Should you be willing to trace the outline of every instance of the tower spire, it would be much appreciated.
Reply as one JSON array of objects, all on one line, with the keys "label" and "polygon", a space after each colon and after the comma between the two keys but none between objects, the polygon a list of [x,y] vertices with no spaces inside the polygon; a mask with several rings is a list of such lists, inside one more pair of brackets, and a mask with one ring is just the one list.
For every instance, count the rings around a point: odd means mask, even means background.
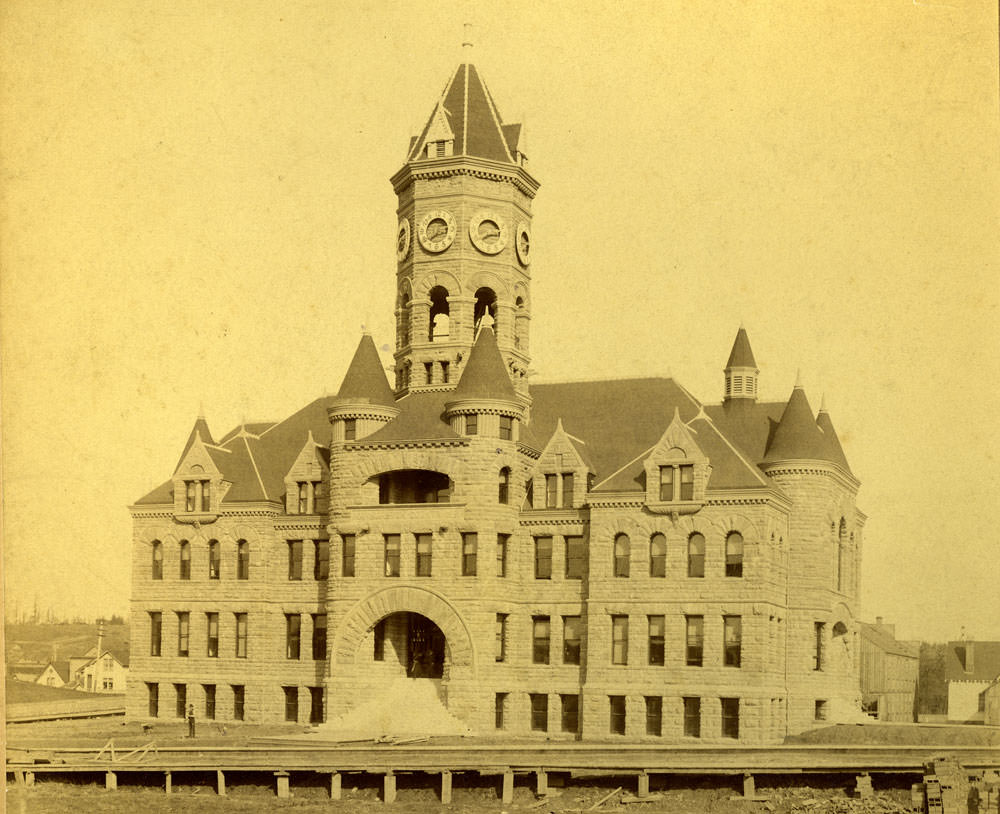
[{"label": "tower spire", "polygon": [[746,330],[741,323],[724,371],[725,377],[725,388],[724,403],[728,405],[743,400],[748,400],[752,402],[757,400],[759,371],[751,348]]}]

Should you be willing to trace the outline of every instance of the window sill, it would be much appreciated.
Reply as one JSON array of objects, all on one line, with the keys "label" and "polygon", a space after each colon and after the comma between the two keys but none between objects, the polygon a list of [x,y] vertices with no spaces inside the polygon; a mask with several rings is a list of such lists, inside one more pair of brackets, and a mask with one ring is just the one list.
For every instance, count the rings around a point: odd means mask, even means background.
[{"label": "window sill", "polygon": [[696,513],[702,509],[704,505],[704,500],[678,501],[666,501],[652,500],[646,502],[646,508],[651,512],[655,514],[686,515]]},{"label": "window sill", "polygon": [[218,513],[206,512],[188,512],[175,512],[175,520],[180,523],[198,525],[214,523],[219,517]]}]

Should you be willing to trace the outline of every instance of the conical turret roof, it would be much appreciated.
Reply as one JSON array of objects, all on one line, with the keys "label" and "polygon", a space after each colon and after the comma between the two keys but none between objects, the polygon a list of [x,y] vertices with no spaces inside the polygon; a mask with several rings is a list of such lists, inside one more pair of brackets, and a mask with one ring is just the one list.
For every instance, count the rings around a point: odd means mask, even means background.
[{"label": "conical turret roof", "polygon": [[337,402],[355,402],[368,403],[386,406],[394,406],[395,402],[393,394],[383,370],[382,363],[372,337],[366,333],[362,337],[336,397]]},{"label": "conical turret roof", "polygon": [[493,399],[509,401],[516,401],[517,397],[509,374],[498,347],[492,327],[484,325],[479,331],[451,401],[457,401],[467,399]]},{"label": "conical turret roof", "polygon": [[823,432],[827,455],[827,459],[839,465],[849,472],[851,471],[829,414],[824,405],[821,408],[817,418],[817,424]]},{"label": "conical turret roof", "polygon": [[203,443],[210,445],[216,445],[208,426],[204,415],[199,414],[193,427],[189,435],[174,471],[176,472],[185,459],[192,446],[199,437]]},{"label": "conical turret roof", "polygon": [[407,160],[418,160],[423,157],[426,143],[446,139],[453,140],[453,155],[471,156],[514,164],[513,154],[521,129],[504,124],[492,98],[476,67],[470,63],[462,63],[457,69],[418,137],[413,141]]},{"label": "conical turret roof", "polygon": [[739,329],[727,363],[725,368],[742,367],[747,367],[756,369],[757,365],[751,348],[746,330],[742,325]]},{"label": "conical turret roof", "polygon": [[795,459],[829,460],[829,454],[825,438],[815,419],[802,386],[797,384],[793,390],[765,454],[764,462]]}]

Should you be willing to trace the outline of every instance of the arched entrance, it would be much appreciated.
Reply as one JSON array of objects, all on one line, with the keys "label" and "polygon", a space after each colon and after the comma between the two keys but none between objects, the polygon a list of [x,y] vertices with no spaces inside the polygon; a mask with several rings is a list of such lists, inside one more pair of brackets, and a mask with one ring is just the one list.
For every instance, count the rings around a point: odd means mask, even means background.
[{"label": "arched entrance", "polygon": [[421,614],[404,611],[390,614],[377,622],[373,629],[372,661],[397,668],[396,672],[409,678],[420,679],[443,679],[446,656],[446,637],[439,627],[431,620]]}]

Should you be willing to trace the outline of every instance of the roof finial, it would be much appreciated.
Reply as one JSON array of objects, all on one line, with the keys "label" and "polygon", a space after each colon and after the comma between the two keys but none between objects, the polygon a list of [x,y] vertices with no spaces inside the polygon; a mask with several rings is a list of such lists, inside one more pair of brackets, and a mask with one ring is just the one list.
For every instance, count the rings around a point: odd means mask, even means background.
[{"label": "roof finial", "polygon": [[198,416],[198,419],[205,419],[204,403],[203,401],[199,401]]},{"label": "roof finial", "polygon": [[796,381],[793,389],[804,389],[803,385],[801,368],[797,369]]},{"label": "roof finial", "polygon": [[819,412],[824,413],[828,412],[826,401],[825,391],[821,397],[821,403],[820,407]]},{"label": "roof finial", "polygon": [[471,53],[473,47],[472,36],[472,23],[466,22],[463,27],[464,29],[463,43],[462,44],[464,61],[467,63],[470,61]]}]

